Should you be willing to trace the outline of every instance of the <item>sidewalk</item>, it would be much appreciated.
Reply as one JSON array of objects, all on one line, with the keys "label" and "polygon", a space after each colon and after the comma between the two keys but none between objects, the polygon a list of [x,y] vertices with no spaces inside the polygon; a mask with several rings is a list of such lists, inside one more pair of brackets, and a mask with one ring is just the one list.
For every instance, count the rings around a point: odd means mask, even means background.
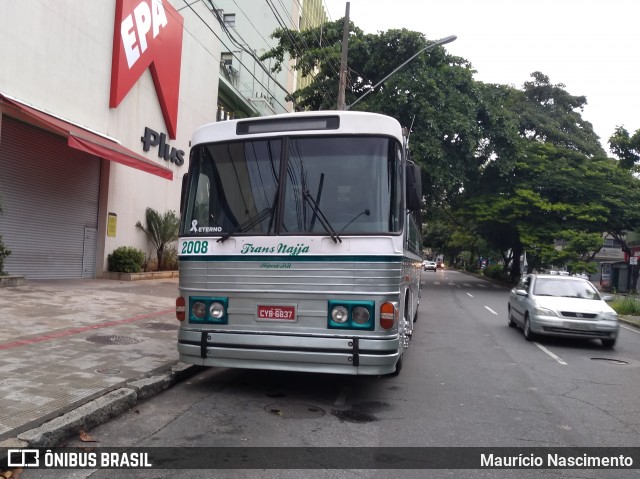
[{"label": "sidewalk", "polygon": [[26,286],[0,288],[0,443],[0,447],[47,447],[57,445],[67,437],[89,429],[134,406],[137,401],[167,388],[174,382],[189,374],[194,368],[179,362],[176,346],[178,323],[175,317],[175,299],[177,295],[177,279],[143,281],[83,280],[31,280]]}]

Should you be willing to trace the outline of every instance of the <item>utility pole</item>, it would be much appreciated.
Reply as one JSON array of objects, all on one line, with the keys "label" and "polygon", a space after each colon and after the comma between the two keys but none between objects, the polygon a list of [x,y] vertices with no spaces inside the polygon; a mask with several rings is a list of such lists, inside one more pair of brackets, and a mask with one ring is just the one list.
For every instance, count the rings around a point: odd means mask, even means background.
[{"label": "utility pole", "polygon": [[338,110],[346,110],[345,92],[346,88],[347,66],[348,47],[349,29],[349,20],[350,2],[346,2],[346,6],[343,30],[343,36],[341,54],[341,59],[339,77],[339,85],[337,105]]}]

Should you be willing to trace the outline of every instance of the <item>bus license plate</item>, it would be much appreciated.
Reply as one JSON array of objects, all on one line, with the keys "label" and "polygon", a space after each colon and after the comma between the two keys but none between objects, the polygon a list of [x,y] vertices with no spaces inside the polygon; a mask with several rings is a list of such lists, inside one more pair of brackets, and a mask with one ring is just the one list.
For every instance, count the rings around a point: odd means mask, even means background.
[{"label": "bus license plate", "polygon": [[277,320],[296,321],[296,307],[292,305],[258,305],[257,310],[257,320]]}]

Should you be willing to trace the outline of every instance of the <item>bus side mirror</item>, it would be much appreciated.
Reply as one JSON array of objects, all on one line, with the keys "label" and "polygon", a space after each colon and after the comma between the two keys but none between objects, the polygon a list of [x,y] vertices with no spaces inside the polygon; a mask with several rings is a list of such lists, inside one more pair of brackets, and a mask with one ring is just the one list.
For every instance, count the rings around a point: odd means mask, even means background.
[{"label": "bus side mirror", "polygon": [[186,191],[187,183],[187,173],[184,173],[182,179],[181,191],[180,204],[180,212],[182,216],[184,212],[184,207]]},{"label": "bus side mirror", "polygon": [[419,166],[411,163],[406,164],[406,195],[407,209],[410,211],[421,211],[422,193],[421,170]]}]

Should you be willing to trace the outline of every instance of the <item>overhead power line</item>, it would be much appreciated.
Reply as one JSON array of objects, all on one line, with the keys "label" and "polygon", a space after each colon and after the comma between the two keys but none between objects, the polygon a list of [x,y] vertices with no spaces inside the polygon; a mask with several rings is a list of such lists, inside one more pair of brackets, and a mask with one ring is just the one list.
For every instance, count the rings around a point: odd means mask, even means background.
[{"label": "overhead power line", "polygon": [[[184,1],[186,5],[196,16],[213,34],[221,43],[227,51],[229,51],[245,69],[265,90],[269,91],[269,88],[260,81],[232,50],[214,30],[200,15],[193,7],[193,2],[191,5],[185,0]],[[281,85],[276,79],[272,77],[261,62],[257,62],[258,64],[273,81],[280,88],[287,94],[289,94],[286,88]],[[281,103],[275,98],[273,99],[286,111],[286,106]]]}]

